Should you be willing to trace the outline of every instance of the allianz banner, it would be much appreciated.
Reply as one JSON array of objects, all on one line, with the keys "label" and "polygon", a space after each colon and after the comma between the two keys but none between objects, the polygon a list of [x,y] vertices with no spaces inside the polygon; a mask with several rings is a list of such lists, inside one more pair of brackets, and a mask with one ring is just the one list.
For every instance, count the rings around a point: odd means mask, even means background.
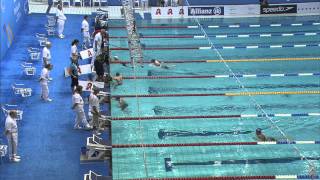
[{"label": "allianz banner", "polygon": [[260,13],[263,14],[288,14],[297,13],[297,5],[295,4],[288,4],[286,5],[270,5],[265,7],[261,6],[261,10]]},{"label": "allianz banner", "polygon": [[224,15],[224,7],[222,6],[210,7],[206,6],[208,7],[203,7],[197,6],[199,7],[188,7],[188,16],[215,16]]}]

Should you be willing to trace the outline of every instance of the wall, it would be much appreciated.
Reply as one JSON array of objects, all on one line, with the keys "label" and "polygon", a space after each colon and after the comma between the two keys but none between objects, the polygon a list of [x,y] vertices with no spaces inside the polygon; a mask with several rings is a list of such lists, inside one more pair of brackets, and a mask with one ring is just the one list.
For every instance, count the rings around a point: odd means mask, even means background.
[{"label": "wall", "polygon": [[28,0],[0,0],[0,35],[1,42],[0,43],[0,59],[2,59],[5,55],[5,54],[12,44],[15,36],[17,33],[20,27],[23,20],[28,12]]}]

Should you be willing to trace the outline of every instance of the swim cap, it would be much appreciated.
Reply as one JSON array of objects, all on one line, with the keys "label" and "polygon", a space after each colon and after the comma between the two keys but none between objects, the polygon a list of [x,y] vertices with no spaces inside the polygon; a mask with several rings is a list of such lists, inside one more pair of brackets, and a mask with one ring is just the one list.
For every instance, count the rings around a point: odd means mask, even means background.
[{"label": "swim cap", "polygon": [[257,128],[256,131],[257,133],[261,133],[262,131],[262,129],[261,128]]}]

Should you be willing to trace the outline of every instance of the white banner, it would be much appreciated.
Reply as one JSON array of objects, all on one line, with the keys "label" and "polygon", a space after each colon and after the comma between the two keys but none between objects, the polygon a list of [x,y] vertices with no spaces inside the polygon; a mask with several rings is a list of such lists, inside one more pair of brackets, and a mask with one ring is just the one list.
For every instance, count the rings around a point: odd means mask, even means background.
[{"label": "white banner", "polygon": [[225,6],[224,7],[224,15],[226,16],[230,16],[247,15],[259,15],[260,13],[260,5],[227,5]]},{"label": "white banner", "polygon": [[315,13],[320,14],[320,2],[312,2],[308,3],[297,3],[297,13],[300,14],[308,14]]},{"label": "white banner", "polygon": [[152,19],[169,18],[181,18],[186,17],[188,12],[186,11],[188,10],[187,7],[179,6],[181,7],[152,7],[151,10]]},{"label": "white banner", "polygon": [[84,50],[80,52],[80,54],[82,59],[87,59],[93,57],[94,51],[93,53],[93,48],[89,48],[91,49]]},{"label": "white banner", "polygon": [[92,90],[94,86],[100,89],[103,89],[104,87],[104,82],[100,82],[94,81],[96,82],[90,81],[79,81],[79,85],[83,87],[83,91],[92,91]]}]

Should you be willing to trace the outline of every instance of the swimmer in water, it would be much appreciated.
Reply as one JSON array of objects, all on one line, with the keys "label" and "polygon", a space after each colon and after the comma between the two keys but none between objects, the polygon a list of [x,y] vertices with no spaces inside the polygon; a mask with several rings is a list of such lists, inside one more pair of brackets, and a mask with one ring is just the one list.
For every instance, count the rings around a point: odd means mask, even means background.
[{"label": "swimmer in water", "polygon": [[256,131],[256,136],[259,141],[276,141],[276,139],[272,137],[268,137],[266,136],[262,133],[262,129],[261,128],[257,128]]},{"label": "swimmer in water", "polygon": [[116,76],[113,77],[113,79],[115,82],[115,86],[122,85],[123,83],[123,76],[118,72],[117,71]]},{"label": "swimmer in water", "polygon": [[162,62],[158,60],[154,59],[153,60],[152,58],[151,63],[150,65],[155,67],[159,67],[165,69],[170,69],[171,67],[175,67],[173,66],[169,66]]},{"label": "swimmer in water", "polygon": [[128,105],[123,98],[119,97],[116,97],[115,100],[118,101],[118,108],[119,106],[122,111],[127,110],[125,109],[129,106]]}]

